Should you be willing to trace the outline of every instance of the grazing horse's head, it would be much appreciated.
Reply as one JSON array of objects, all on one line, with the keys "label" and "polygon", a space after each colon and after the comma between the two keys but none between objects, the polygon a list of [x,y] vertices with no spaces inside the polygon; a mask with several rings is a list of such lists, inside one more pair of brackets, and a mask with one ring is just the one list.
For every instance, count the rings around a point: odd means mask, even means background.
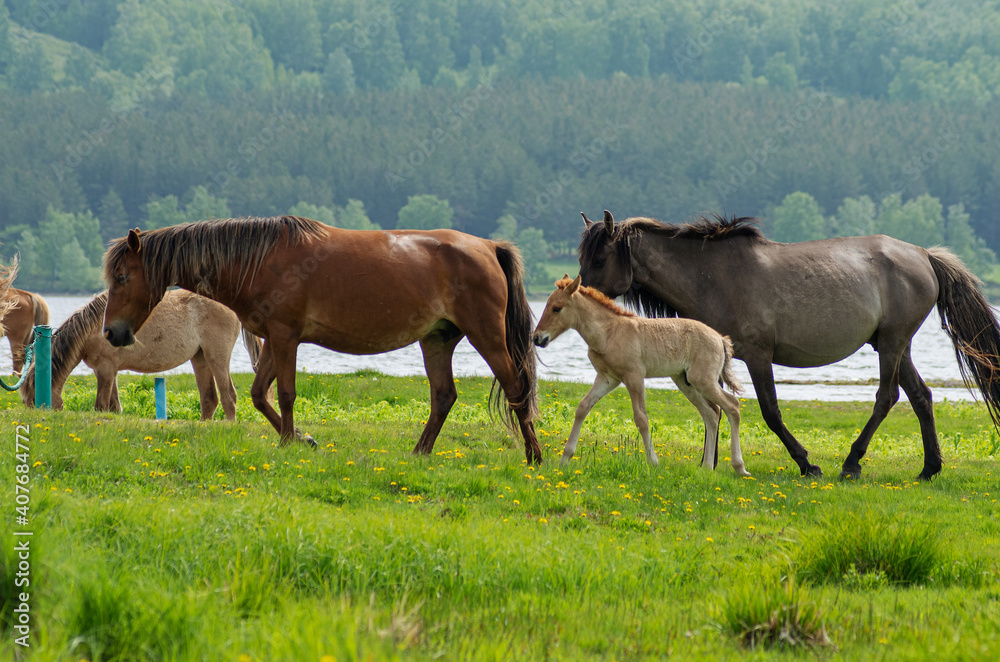
[{"label": "grazing horse's head", "polygon": [[557,289],[549,296],[542,315],[532,336],[534,344],[543,348],[568,329],[573,327],[576,320],[576,312],[572,297],[580,289],[581,279],[579,275],[572,281],[566,274],[562,279],[556,282]]},{"label": "grazing horse's head", "polygon": [[127,346],[135,343],[135,334],[145,321],[161,297],[155,297],[148,284],[142,265],[142,247],[138,229],[130,230],[127,238],[118,240],[109,250],[105,258],[105,278],[109,287],[104,323],[104,335],[111,345],[118,347]]},{"label": "grazing horse's head", "polygon": [[582,239],[579,249],[580,274],[583,285],[593,288],[612,298],[625,294],[631,288],[633,273],[629,238],[622,233],[616,225],[611,213],[605,209],[603,223],[594,223],[582,214],[586,226],[582,234]]}]

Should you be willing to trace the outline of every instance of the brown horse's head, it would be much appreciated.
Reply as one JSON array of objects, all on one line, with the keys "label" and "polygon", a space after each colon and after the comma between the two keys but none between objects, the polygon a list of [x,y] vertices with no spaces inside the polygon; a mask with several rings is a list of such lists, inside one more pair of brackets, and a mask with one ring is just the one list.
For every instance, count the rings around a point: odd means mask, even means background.
[{"label": "brown horse's head", "polygon": [[139,230],[130,230],[127,237],[119,240],[111,246],[105,257],[105,279],[109,287],[104,323],[104,335],[111,344],[116,347],[128,346],[135,342],[135,334],[146,320],[152,310],[162,297],[162,291],[158,296],[152,292],[147,281],[142,264],[142,249]]},{"label": "brown horse's head", "polygon": [[568,329],[573,327],[576,320],[576,312],[573,306],[573,295],[577,293],[580,287],[581,279],[579,275],[571,281],[568,274],[555,283],[557,288],[549,297],[542,315],[532,336],[533,343],[540,347],[545,347],[552,341]]},{"label": "brown horse's head", "polygon": [[579,249],[580,274],[583,285],[593,288],[612,298],[625,294],[631,288],[633,275],[629,237],[622,232],[620,226],[616,226],[612,214],[605,209],[603,223],[594,223],[582,214],[586,225]]}]

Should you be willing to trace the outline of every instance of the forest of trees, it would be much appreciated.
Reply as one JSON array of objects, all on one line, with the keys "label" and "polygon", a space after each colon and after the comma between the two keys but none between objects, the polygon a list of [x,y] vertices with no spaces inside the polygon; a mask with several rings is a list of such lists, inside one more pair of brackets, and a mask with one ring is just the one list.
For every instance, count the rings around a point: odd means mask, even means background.
[{"label": "forest of trees", "polygon": [[917,244],[949,244],[981,275],[993,271],[1000,242],[1000,99],[1000,2],[883,1],[604,0],[5,0],[0,12],[0,256],[22,255],[21,286],[45,290],[97,289],[99,259],[106,241],[136,226],[146,229],[214,217],[298,213],[347,228],[444,227],[514,239],[537,265],[552,247],[573,251],[581,223],[578,212],[648,215],[677,223],[704,212],[762,216],[766,232],[781,241],[884,231]]}]

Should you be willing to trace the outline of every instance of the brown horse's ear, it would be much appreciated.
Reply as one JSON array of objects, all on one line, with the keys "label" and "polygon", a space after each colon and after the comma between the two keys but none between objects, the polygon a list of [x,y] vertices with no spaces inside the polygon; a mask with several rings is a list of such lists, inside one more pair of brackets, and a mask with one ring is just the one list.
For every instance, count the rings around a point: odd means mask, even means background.
[{"label": "brown horse's ear", "polygon": [[606,230],[608,234],[612,234],[614,230],[614,219],[611,213],[606,209],[604,212],[604,225]]},{"label": "brown horse's ear", "polygon": [[585,223],[585,226],[589,228],[593,223],[586,215],[584,212],[581,212],[581,216],[582,216]]},{"label": "brown horse's ear", "polygon": [[137,228],[134,230],[130,230],[127,238],[127,242],[129,249],[133,252],[137,253],[140,251],[141,247],[139,236],[139,229]]},{"label": "brown horse's ear", "polygon": [[565,292],[567,295],[571,295],[577,291],[580,286],[583,276],[579,275],[566,287]]}]

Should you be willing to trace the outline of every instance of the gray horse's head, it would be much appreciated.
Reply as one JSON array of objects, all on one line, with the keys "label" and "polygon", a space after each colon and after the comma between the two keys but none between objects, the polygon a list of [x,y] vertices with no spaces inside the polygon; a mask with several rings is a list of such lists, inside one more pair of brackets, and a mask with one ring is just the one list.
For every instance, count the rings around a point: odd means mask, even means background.
[{"label": "gray horse's head", "polygon": [[629,236],[621,231],[621,225],[616,226],[613,215],[605,209],[603,223],[592,222],[581,212],[586,226],[583,231],[579,252],[580,273],[583,285],[593,288],[612,298],[625,294],[632,286],[633,274]]}]

